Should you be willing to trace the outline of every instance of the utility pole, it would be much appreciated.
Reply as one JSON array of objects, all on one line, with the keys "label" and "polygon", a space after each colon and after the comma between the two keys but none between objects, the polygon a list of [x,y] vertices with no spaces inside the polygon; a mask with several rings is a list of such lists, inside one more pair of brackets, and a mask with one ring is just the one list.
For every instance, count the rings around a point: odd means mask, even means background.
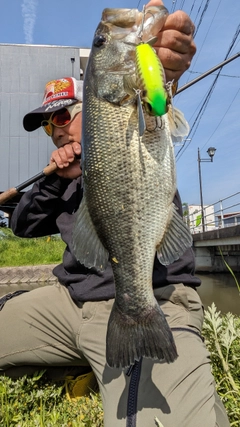
[{"label": "utility pole", "polygon": [[198,166],[199,176],[200,194],[201,211],[202,223],[202,232],[205,232],[205,221],[204,206],[203,202],[202,185],[201,165],[201,162],[213,162],[213,157],[216,151],[217,150],[213,147],[209,147],[207,151],[208,155],[209,155],[210,159],[201,159],[200,155],[200,151],[198,147]]}]

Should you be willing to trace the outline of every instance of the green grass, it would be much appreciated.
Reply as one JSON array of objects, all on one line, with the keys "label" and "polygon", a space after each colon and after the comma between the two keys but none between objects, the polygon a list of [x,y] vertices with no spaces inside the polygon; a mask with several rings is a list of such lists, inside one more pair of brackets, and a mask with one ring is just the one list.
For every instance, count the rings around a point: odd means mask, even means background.
[{"label": "green grass", "polygon": [[11,230],[7,228],[0,228],[0,267],[8,267],[30,265],[53,264],[61,262],[65,245],[59,236],[57,235],[39,238],[21,238],[14,236]]},{"label": "green grass", "polygon": [[64,394],[64,383],[54,384],[50,383],[45,377],[43,371],[35,374],[33,377],[26,377],[16,380],[12,380],[6,377],[0,377],[0,425],[3,427],[97,427],[103,427],[103,413],[101,400],[98,393],[92,393],[88,396],[85,396],[76,401],[69,401]]}]

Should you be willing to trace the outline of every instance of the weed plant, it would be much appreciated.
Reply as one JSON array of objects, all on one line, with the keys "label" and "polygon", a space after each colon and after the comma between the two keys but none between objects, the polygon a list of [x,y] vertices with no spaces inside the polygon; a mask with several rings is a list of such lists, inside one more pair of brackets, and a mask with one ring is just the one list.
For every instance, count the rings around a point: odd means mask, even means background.
[{"label": "weed plant", "polygon": [[208,309],[205,314],[205,319],[203,328],[203,332],[206,344],[210,352],[212,365],[212,370],[216,383],[216,389],[222,400],[226,409],[232,426],[240,427],[240,318],[230,313],[223,315],[218,311],[214,303]]},{"label": "weed plant", "polygon": [[[12,380],[6,377],[0,377],[0,425],[4,427],[97,427],[103,427],[103,413],[101,399],[99,393],[92,393],[88,396],[83,397],[76,401],[69,401],[66,397],[63,383],[50,383],[41,371],[32,377],[24,377],[17,380]],[[229,313],[224,315],[218,311],[213,303],[205,313],[205,320],[203,330],[206,344],[211,354],[212,368],[217,390],[224,404],[228,414],[231,426],[240,427],[240,318]]]},{"label": "weed plant", "polygon": [[89,396],[85,396],[76,401],[70,401],[64,396],[64,383],[50,383],[46,378],[43,370],[32,377],[23,377],[17,380],[12,380],[6,377],[0,377],[0,425],[3,427],[88,427],[103,427],[103,413],[101,400],[98,394],[92,392]]}]

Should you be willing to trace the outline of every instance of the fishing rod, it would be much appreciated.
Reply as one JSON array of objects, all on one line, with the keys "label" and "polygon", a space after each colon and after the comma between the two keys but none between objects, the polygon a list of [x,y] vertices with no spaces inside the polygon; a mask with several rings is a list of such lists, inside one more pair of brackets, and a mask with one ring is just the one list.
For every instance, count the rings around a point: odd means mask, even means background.
[{"label": "fishing rod", "polygon": [[[42,172],[41,172],[19,185],[4,192],[0,195],[0,205],[4,203],[12,198],[25,188],[32,184],[41,178],[45,176],[51,175],[53,173],[57,170],[57,166],[54,162],[44,168]],[[183,86],[177,90],[176,94],[178,94],[201,80],[212,73],[240,56],[240,51],[238,53],[222,62],[216,66],[207,71]]]},{"label": "fishing rod", "polygon": [[56,163],[52,163],[48,165],[42,170],[42,171],[31,178],[25,181],[21,184],[15,187],[11,188],[0,194],[0,205],[1,205],[14,197],[21,191],[41,178],[50,175],[56,171],[57,167]]},{"label": "fishing rod", "polygon": [[216,66],[207,71],[196,78],[192,80],[188,83],[184,85],[176,91],[176,95],[180,93],[191,86],[198,82],[215,71],[232,61],[236,59],[236,58],[240,56],[240,52],[238,52],[238,53],[222,62]]}]

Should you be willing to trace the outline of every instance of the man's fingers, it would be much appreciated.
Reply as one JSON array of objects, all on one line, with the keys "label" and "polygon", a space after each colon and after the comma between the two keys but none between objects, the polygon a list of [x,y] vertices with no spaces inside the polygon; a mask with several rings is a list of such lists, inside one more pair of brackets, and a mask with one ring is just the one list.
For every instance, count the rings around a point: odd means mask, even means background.
[{"label": "man's fingers", "polygon": [[74,143],[70,144],[67,144],[62,147],[61,147],[53,152],[51,157],[51,161],[55,161],[55,162],[59,168],[63,168],[66,167],[75,160],[76,155],[80,155],[81,151],[81,148],[79,143]]},{"label": "man's fingers", "polygon": [[162,31],[165,30],[175,30],[188,35],[193,35],[195,30],[195,27],[193,23],[187,14],[183,11],[178,10],[178,11],[168,15],[163,28]]},{"label": "man's fingers", "polygon": [[153,6],[160,6],[164,5],[163,1],[159,0],[151,0],[146,6],[146,7]]}]

